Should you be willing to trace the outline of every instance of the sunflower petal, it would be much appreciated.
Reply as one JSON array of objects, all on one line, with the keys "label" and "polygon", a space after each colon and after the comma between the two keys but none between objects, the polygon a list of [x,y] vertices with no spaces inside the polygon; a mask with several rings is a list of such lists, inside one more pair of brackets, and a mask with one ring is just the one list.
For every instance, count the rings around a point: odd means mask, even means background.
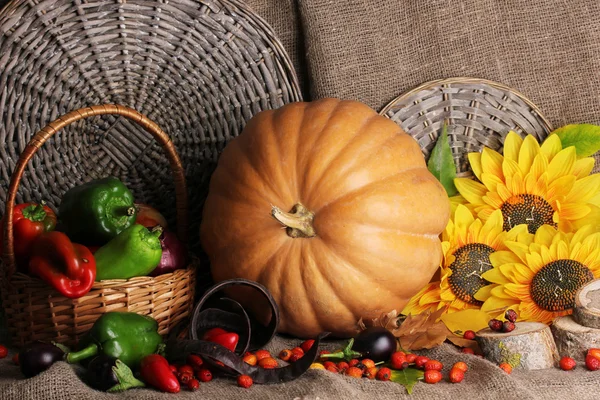
[{"label": "sunflower petal", "polygon": [[489,270],[482,274],[482,278],[492,283],[503,284],[508,283],[510,282],[502,273],[499,268],[494,268]]},{"label": "sunflower petal", "polygon": [[591,208],[588,206],[583,204],[569,203],[564,203],[561,208],[560,215],[561,221],[562,219],[569,220],[577,220],[585,217],[591,212]]},{"label": "sunflower petal", "polygon": [[503,222],[503,218],[501,210],[495,210],[485,223],[481,229],[479,238],[478,242],[488,244],[488,246],[495,237],[499,236],[502,231]]},{"label": "sunflower petal", "polygon": [[473,172],[478,179],[481,180],[480,176],[482,172],[481,153],[477,152],[470,152],[472,153],[468,153],[467,158],[468,156],[469,163]]},{"label": "sunflower petal", "polygon": [[497,186],[503,184],[504,184],[504,182],[501,178],[494,174],[487,172],[483,172],[481,176],[481,181],[489,191],[496,191]]},{"label": "sunflower petal", "polygon": [[547,170],[548,166],[548,161],[547,157],[543,154],[539,153],[541,154],[536,155],[534,160],[531,166],[529,173],[533,175],[536,179],[536,180]]},{"label": "sunflower petal", "polygon": [[575,163],[576,159],[576,151],[574,146],[572,146],[560,151],[550,162],[548,168],[548,176],[551,181],[560,177],[572,174],[573,167]]},{"label": "sunflower petal", "polygon": [[506,241],[508,242],[505,242],[506,245],[522,262],[526,262],[526,255],[528,251],[529,248],[527,244],[518,242]]},{"label": "sunflower petal", "polygon": [[502,180],[504,177],[502,167],[504,157],[499,153],[487,147],[484,147],[481,154],[481,160],[482,172],[490,173]]},{"label": "sunflower petal", "polygon": [[566,198],[566,202],[581,203],[585,203],[592,199],[600,190],[600,174],[594,174],[578,180],[574,183],[573,187]]},{"label": "sunflower petal", "polygon": [[545,139],[540,148],[542,153],[551,161],[555,155],[559,153],[562,149],[562,143],[558,135],[550,135]]},{"label": "sunflower petal", "polygon": [[502,169],[505,179],[512,176],[516,173],[522,173],[522,172],[517,162],[513,160],[509,159],[505,159],[502,164]]},{"label": "sunflower petal", "polygon": [[509,299],[503,298],[491,297],[485,301],[481,308],[482,311],[490,313],[497,312],[502,312],[508,308],[512,308],[520,302],[515,299]]},{"label": "sunflower petal", "polygon": [[542,225],[535,233],[534,241],[539,244],[545,245],[546,247],[550,247],[557,232],[552,226],[548,225]]},{"label": "sunflower petal", "polygon": [[475,293],[474,297],[476,300],[483,301],[487,300],[491,295],[491,293],[492,289],[497,285],[491,284],[489,284],[482,287]]},{"label": "sunflower petal", "polygon": [[523,139],[518,134],[511,130],[507,135],[504,142],[503,148],[503,152],[505,160],[508,159],[516,161],[518,160],[519,151],[523,143]]},{"label": "sunflower petal", "polygon": [[540,147],[535,137],[531,135],[527,135],[523,142],[519,152],[518,164],[521,170],[525,173],[529,171],[533,162],[535,158],[540,152]]},{"label": "sunflower petal", "polygon": [[474,181],[468,178],[456,178],[454,181],[456,187],[459,192],[469,203],[476,204],[482,204],[483,202],[482,198],[487,192],[486,187],[482,184]]},{"label": "sunflower petal", "polygon": [[592,171],[595,165],[595,159],[591,157],[586,157],[588,158],[583,158],[576,161],[573,167],[573,174],[579,179],[583,178],[589,175]]},{"label": "sunflower petal", "polygon": [[490,261],[495,268],[496,268],[504,264],[511,263],[517,263],[521,261],[513,252],[505,250],[496,251],[490,254]]},{"label": "sunflower petal", "polygon": [[576,181],[575,176],[571,175],[566,175],[558,178],[551,182],[548,187],[546,200],[550,202],[554,199],[558,199],[561,203],[566,196],[572,189]]}]

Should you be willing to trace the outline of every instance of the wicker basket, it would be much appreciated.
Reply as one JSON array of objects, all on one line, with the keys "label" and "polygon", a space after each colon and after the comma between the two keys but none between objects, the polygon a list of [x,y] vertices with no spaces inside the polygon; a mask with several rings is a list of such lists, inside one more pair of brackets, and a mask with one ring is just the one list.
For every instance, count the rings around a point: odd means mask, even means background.
[{"label": "wicker basket", "polygon": [[[103,1],[46,0],[42,1],[13,0],[0,13],[0,141],[7,141],[0,147],[0,209],[4,208],[8,180],[20,153],[33,134],[58,116],[73,110],[95,104],[117,104],[129,106],[159,124],[172,139],[182,161],[189,191],[190,207],[190,246],[198,249],[201,212],[211,174],[221,151],[229,141],[240,133],[248,120],[259,111],[278,107],[301,99],[301,93],[291,61],[270,27],[240,0],[147,0]],[[45,199],[50,204],[58,204],[61,194],[73,186],[107,174],[114,175],[125,181],[139,201],[154,206],[172,222],[172,182],[165,158],[155,142],[136,125],[123,118],[88,118],[66,127],[56,139],[48,143],[36,154],[17,194],[17,202]],[[105,135],[109,127],[115,134]]]},{"label": "wicker basket", "polygon": [[78,299],[66,299],[43,281],[15,271],[12,224],[12,214],[17,192],[27,165],[39,148],[62,129],[82,119],[105,115],[117,115],[127,119],[150,133],[163,149],[169,162],[175,185],[177,221],[177,233],[180,239],[186,240],[188,207],[186,186],[182,164],[169,137],[153,122],[141,114],[127,107],[112,105],[105,105],[79,109],[58,118],[39,131],[26,146],[19,159],[12,175],[6,201],[4,259],[0,266],[2,301],[13,343],[22,345],[35,340],[52,341],[73,345],[89,330],[96,319],[108,311],[128,311],[152,316],[158,321],[160,333],[165,334],[188,315],[193,305],[196,272],[193,264],[184,269],[155,277],[138,277],[127,280],[109,280],[96,282],[89,293]]},{"label": "wicker basket", "polygon": [[403,129],[417,140],[427,160],[445,121],[448,123],[448,135],[459,177],[473,177],[466,155],[470,152],[480,152],[484,146],[500,151],[506,135],[511,130],[523,135],[528,134],[535,135],[540,142],[552,131],[551,125],[536,106],[523,95],[504,85],[483,79],[471,78],[450,78],[425,83],[393,100],[381,110],[380,114],[388,117],[400,125]]}]

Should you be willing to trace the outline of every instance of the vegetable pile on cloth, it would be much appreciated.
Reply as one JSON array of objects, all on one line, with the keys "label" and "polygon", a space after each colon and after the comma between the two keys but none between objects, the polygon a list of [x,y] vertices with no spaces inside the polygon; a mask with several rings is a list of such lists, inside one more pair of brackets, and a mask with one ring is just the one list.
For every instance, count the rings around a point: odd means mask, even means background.
[{"label": "vegetable pile on cloth", "polygon": [[[375,398],[382,400],[393,399],[473,398],[534,399],[562,398],[585,399],[595,399],[600,382],[600,373],[587,371],[582,364],[574,370],[566,372],[557,368],[537,371],[514,371],[510,376],[495,365],[477,356],[461,353],[452,345],[445,344],[432,350],[418,353],[440,360],[444,365],[444,375],[452,364],[463,360],[470,366],[463,382],[456,384],[449,383],[445,380],[433,386],[422,382],[416,384],[412,395],[408,395],[404,387],[397,383],[347,377],[324,370],[311,369],[295,381],[283,384],[262,385],[256,384],[247,390],[239,387],[234,379],[219,378],[202,384],[196,392],[183,390],[177,394],[168,394],[149,389],[133,389],[118,394],[119,398],[165,399],[169,397],[201,399],[259,399],[263,400],[278,399],[304,399],[309,400],[342,399],[371,400]],[[10,356],[0,361],[0,399],[46,399],[50,400],[69,399],[114,399],[115,395],[96,391],[87,386],[77,375],[78,370],[64,362],[59,362],[43,373],[31,379],[23,379],[18,367],[13,365]],[[299,340],[280,337],[275,337],[266,349],[276,354],[282,349],[295,347]],[[344,342],[327,341],[322,348],[332,350],[340,347]]]}]

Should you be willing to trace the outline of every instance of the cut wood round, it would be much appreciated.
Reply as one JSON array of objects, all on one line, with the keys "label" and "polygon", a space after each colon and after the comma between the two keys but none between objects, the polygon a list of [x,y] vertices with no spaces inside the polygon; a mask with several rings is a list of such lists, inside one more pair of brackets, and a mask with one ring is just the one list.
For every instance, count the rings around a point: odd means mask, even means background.
[{"label": "cut wood round", "polygon": [[517,322],[512,332],[507,333],[495,332],[488,328],[478,332],[476,339],[486,359],[496,364],[509,363],[515,369],[533,370],[551,368],[557,364],[559,359],[557,349],[550,329],[547,325],[536,322]]},{"label": "cut wood round", "polygon": [[600,348],[600,329],[586,327],[579,324],[570,316],[556,318],[553,322],[551,328],[560,357],[567,356],[572,358],[579,362],[584,362],[586,353],[589,348]]},{"label": "cut wood round", "polygon": [[581,287],[575,295],[575,307],[573,313],[574,318],[577,323],[585,327],[600,329],[600,279],[598,279],[590,282]]}]

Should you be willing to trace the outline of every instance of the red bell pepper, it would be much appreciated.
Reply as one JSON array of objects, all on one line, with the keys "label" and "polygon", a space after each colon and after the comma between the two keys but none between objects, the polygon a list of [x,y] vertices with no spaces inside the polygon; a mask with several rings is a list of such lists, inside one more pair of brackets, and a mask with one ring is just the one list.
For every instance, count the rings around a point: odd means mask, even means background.
[{"label": "red bell pepper", "polygon": [[31,274],[39,277],[51,285],[64,296],[70,298],[78,298],[89,292],[94,282],[96,275],[96,265],[94,257],[88,248],[79,244],[72,243],[65,233],[52,231],[40,235],[33,245],[29,268]]},{"label": "red bell pepper", "polygon": [[171,369],[167,360],[163,357],[157,354],[152,354],[143,358],[140,364],[140,373],[142,378],[145,383],[154,387],[164,392],[173,393],[178,393],[180,390],[180,385],[177,378]]},{"label": "red bell pepper", "polygon": [[210,342],[218,344],[234,352],[239,340],[239,335],[232,332],[228,332],[223,329],[219,328],[212,328],[203,335],[203,339]]},{"label": "red bell pepper", "polygon": [[[31,247],[34,241],[40,234],[54,230],[57,220],[56,214],[42,201],[41,204],[31,203],[17,204],[13,210],[13,226],[14,248],[15,258],[17,266],[22,272],[26,272],[28,264]],[[2,219],[0,231],[0,243],[4,242],[4,219]],[[0,244],[0,256],[3,252],[3,246]]]}]

